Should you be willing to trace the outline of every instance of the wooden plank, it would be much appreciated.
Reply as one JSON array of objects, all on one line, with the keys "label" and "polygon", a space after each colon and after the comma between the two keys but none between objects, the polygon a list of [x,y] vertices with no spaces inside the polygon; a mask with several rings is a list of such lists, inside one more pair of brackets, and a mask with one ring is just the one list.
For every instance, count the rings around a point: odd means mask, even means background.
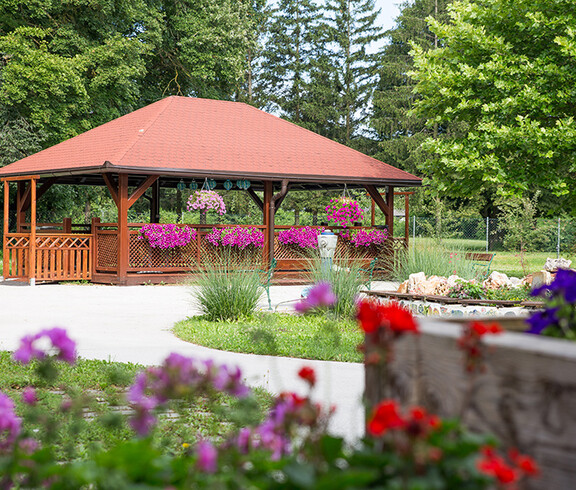
[{"label": "wooden plank", "polygon": [[273,254],[273,230],[271,234],[271,230],[272,224],[270,218],[270,208],[273,191],[273,183],[270,181],[264,181],[264,186],[263,218],[263,224],[265,227],[265,238],[263,250],[263,265],[264,267],[270,263],[271,259],[271,254]]},{"label": "wooden plank", "polygon": [[1,181],[6,182],[12,182],[17,181],[34,179],[36,180],[40,179],[40,175],[28,175],[24,176],[18,176],[4,177],[0,179]]},{"label": "wooden plank", "polygon": [[388,227],[388,236],[393,238],[394,234],[394,187],[389,185],[387,189],[386,198],[386,202],[389,212],[386,216],[386,224]]},{"label": "wooden plank", "polygon": [[256,193],[252,188],[247,188],[247,192],[249,196],[261,211],[265,210],[264,209],[264,205],[262,201]]},{"label": "wooden plank", "polygon": [[9,278],[9,256],[7,246],[8,235],[9,229],[9,185],[8,181],[4,181],[4,206],[3,229],[3,259],[4,257],[3,266],[3,275],[4,279]]},{"label": "wooden plank", "polygon": [[370,196],[378,206],[385,216],[389,216],[390,210],[387,203],[385,202],[377,188],[373,185],[366,184],[364,187],[368,192]]},{"label": "wooden plank", "polygon": [[128,223],[128,174],[119,174],[118,203],[118,272],[120,284],[123,284],[127,278],[127,274],[129,258],[129,246]]},{"label": "wooden plank", "polygon": [[112,198],[118,208],[118,194],[117,187],[108,174],[102,174],[102,177],[110,193]]},{"label": "wooden plank", "polygon": [[35,272],[36,241],[36,206],[37,202],[36,195],[36,180],[32,177],[30,184],[31,191],[30,234],[30,247],[29,251],[30,257],[30,269],[28,272],[28,279],[32,285],[34,284],[36,275]]},{"label": "wooden plank", "polygon": [[141,197],[152,184],[158,180],[159,176],[149,176],[132,194],[128,199],[128,209]]}]

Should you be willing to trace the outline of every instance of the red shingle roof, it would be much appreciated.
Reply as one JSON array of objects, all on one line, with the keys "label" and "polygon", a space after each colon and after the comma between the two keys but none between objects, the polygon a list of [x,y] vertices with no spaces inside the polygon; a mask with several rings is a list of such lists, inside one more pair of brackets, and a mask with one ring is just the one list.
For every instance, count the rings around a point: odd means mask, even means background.
[{"label": "red shingle roof", "polygon": [[196,176],[258,177],[262,179],[287,178],[296,181],[376,183],[402,185],[421,185],[421,179],[305,129],[243,103],[173,96],[149,105],[0,169],[0,176],[40,174],[97,173],[105,171]]}]

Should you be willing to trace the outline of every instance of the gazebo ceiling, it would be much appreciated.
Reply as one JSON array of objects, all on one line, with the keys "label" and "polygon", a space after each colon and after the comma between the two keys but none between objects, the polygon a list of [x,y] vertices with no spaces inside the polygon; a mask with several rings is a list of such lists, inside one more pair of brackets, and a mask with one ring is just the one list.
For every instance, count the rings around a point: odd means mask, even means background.
[{"label": "gazebo ceiling", "polygon": [[126,173],[134,175],[131,180],[138,181],[138,176],[159,175],[166,186],[172,186],[181,178],[188,179],[209,177],[219,180],[247,178],[255,181],[287,179],[301,188],[332,187],[339,183],[405,186],[420,186],[422,179],[301,127],[243,103],[173,96],[161,100],[0,169],[0,177],[35,175],[43,177],[59,177],[58,183],[73,183],[96,184],[102,182],[101,173]]}]

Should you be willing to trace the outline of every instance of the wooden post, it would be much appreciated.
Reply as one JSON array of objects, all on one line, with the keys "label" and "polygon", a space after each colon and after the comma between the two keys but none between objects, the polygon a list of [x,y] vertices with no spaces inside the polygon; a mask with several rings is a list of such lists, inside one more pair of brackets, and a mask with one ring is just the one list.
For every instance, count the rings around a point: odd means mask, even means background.
[{"label": "wooden post", "polygon": [[118,274],[119,284],[123,285],[127,285],[127,273],[129,258],[128,212],[128,174],[119,174],[118,189],[118,261]]},{"label": "wooden post", "polygon": [[371,227],[374,227],[375,225],[375,202],[372,198],[371,203]]},{"label": "wooden post", "polygon": [[405,203],[405,244],[408,248],[409,240],[409,193],[405,193],[404,195]]},{"label": "wooden post", "polygon": [[63,221],[63,233],[72,233],[72,222],[71,218],[64,218]]},{"label": "wooden post", "polygon": [[386,224],[388,227],[388,235],[391,239],[394,235],[394,228],[393,230],[394,224],[394,187],[389,185],[387,189],[386,196],[386,202],[389,211],[386,216]]},{"label": "wooden post", "polygon": [[266,239],[264,244],[263,257],[265,263],[269,265],[271,253],[273,252],[274,241],[273,228],[270,218],[270,208],[273,191],[273,182],[269,181],[265,181],[264,184],[263,219],[263,223],[265,227],[265,235]]},{"label": "wooden post", "polygon": [[150,204],[150,223],[160,223],[160,184],[159,179],[152,184],[152,194]]},{"label": "wooden post", "polygon": [[24,208],[24,204],[25,186],[26,185],[25,181],[17,181],[16,208],[16,229],[17,233],[22,233],[22,227],[25,222],[25,217],[26,213]]},{"label": "wooden post", "polygon": [[30,182],[31,188],[31,203],[30,226],[29,261],[29,269],[28,273],[29,283],[31,286],[35,286],[36,274],[35,266],[36,264],[36,196],[36,179],[32,177]]},{"label": "wooden post", "polygon": [[93,217],[91,220],[91,227],[92,243],[90,253],[90,266],[91,274],[92,276],[96,273],[97,251],[98,243],[97,239],[98,231],[98,226],[100,223],[100,217]]},{"label": "wooden post", "polygon": [[4,208],[3,231],[3,276],[5,281],[9,274],[9,265],[10,259],[7,248],[7,235],[9,231],[9,182],[4,180]]}]

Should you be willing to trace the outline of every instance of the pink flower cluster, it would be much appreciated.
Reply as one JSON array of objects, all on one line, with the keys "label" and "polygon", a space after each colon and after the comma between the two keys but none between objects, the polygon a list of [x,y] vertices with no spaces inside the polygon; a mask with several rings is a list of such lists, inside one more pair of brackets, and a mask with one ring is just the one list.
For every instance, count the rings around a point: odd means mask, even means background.
[{"label": "pink flower cluster", "polygon": [[285,245],[296,245],[302,248],[317,248],[317,237],[325,228],[314,228],[306,226],[298,228],[294,227],[279,232],[278,237],[279,242]]},{"label": "pink flower cluster", "polygon": [[180,227],[174,224],[146,224],[139,231],[140,235],[138,237],[140,240],[147,239],[151,248],[170,249],[187,245],[190,241],[196,237],[196,230],[186,226]]},{"label": "pink flower cluster", "polygon": [[128,400],[135,412],[130,421],[132,427],[139,435],[147,435],[155,425],[157,420],[153,412],[156,408],[172,399],[181,399],[188,396],[209,393],[212,389],[238,397],[246,397],[251,390],[243,384],[241,371],[237,368],[229,368],[225,365],[217,366],[211,361],[199,361],[172,352],[165,360],[161,367],[151,367],[139,374],[128,392]]},{"label": "pink flower cluster", "polygon": [[16,415],[14,401],[2,392],[0,392],[0,451],[6,451],[13,445],[21,431],[21,419]]},{"label": "pink flower cluster", "polygon": [[190,196],[187,203],[187,208],[189,211],[196,210],[208,210],[213,209],[218,214],[223,216],[226,212],[226,207],[222,197],[215,191],[211,190],[199,190]]},{"label": "pink flower cluster", "polygon": [[[76,347],[75,342],[68,337],[66,330],[56,327],[51,329],[45,329],[34,335],[27,335],[22,338],[20,347],[13,353],[13,360],[28,364],[33,358],[42,359],[51,353],[55,354],[56,358],[74,365],[76,358]],[[48,338],[52,344],[52,348],[47,352],[37,346],[39,339]]]},{"label": "pink flower cluster", "polygon": [[243,249],[251,245],[257,247],[263,247],[264,243],[264,233],[258,229],[253,227],[245,227],[237,226],[233,228],[216,228],[205,237],[208,242],[215,246],[221,245]]},{"label": "pink flower cluster", "polygon": [[375,229],[368,232],[365,230],[358,230],[353,236],[350,241],[351,244],[355,245],[356,248],[361,246],[368,247],[372,245],[382,245],[388,237],[388,232],[385,230],[375,230]]},{"label": "pink flower cluster", "polygon": [[305,313],[316,308],[323,307],[328,307],[332,306],[336,303],[337,299],[336,295],[334,294],[330,283],[322,280],[309,290],[307,296],[300,301],[295,306],[295,310],[300,313]]},{"label": "pink flower cluster", "polygon": [[361,221],[364,217],[363,212],[357,201],[345,198],[330,199],[330,203],[325,209],[327,213],[328,221],[332,221],[334,225],[338,225],[344,227],[350,226],[357,221]]}]

